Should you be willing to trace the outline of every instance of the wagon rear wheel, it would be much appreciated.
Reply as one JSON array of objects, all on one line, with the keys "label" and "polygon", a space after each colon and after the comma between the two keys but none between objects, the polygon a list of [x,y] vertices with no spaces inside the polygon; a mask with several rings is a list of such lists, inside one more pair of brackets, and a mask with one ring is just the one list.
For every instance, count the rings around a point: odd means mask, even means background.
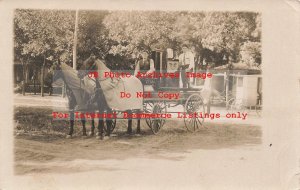
[{"label": "wagon rear wheel", "polygon": [[227,111],[231,109],[231,107],[235,100],[235,98],[233,98],[229,99],[226,103],[226,109]]},{"label": "wagon rear wheel", "polygon": [[[153,108],[154,104],[155,103],[149,102],[145,104],[144,105],[144,111],[147,113],[152,113]],[[151,120],[149,119],[147,119],[145,120],[147,125],[148,125],[149,128],[151,128]]]},{"label": "wagon rear wheel", "polygon": [[246,106],[244,105],[244,101],[241,99],[234,99],[230,105],[230,110],[232,113],[237,112],[244,112],[246,110]]},{"label": "wagon rear wheel", "polygon": [[199,127],[203,125],[204,119],[204,117],[200,118],[199,119],[198,115],[200,112],[205,113],[205,109],[204,104],[202,98],[199,94],[193,94],[189,96],[185,104],[184,109],[185,113],[188,114],[196,114],[192,117],[184,118],[185,127],[186,127],[188,131],[193,132],[199,129]]}]

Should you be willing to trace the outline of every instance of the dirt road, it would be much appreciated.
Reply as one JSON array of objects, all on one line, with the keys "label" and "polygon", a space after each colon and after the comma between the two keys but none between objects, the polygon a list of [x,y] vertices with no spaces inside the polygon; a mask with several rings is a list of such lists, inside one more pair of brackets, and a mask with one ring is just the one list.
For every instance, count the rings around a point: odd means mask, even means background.
[{"label": "dirt road", "polygon": [[62,135],[31,133],[18,134],[15,139],[15,173],[20,184],[26,181],[26,187],[55,189],[70,189],[74,187],[82,189],[174,189],[174,187],[192,189],[226,189],[234,187],[241,189],[260,189],[274,189],[278,180],[264,173],[266,168],[272,167],[272,162],[268,163],[266,156],[262,154],[261,137],[261,128],[254,125],[207,123],[204,128],[195,133],[189,133],[182,127],[183,123],[176,121],[168,121],[168,123],[158,135],[152,135],[143,123],[142,128],[143,132],[142,136],[125,136],[126,127],[120,123],[116,135],[105,141],[101,141],[94,138],[82,138],[79,133],[72,139],[65,139]]},{"label": "dirt road", "polygon": [[[259,120],[251,121],[209,121],[196,133],[187,132],[182,120],[168,120],[158,135],[153,135],[143,120],[142,125],[142,136],[135,135],[131,136],[126,135],[126,121],[119,121],[113,137],[105,141],[98,140],[94,137],[86,138],[81,137],[81,128],[77,125],[74,137],[70,139],[65,139],[67,122],[48,122],[51,110],[36,108],[20,108],[15,110],[18,122],[15,132],[15,181],[14,185],[28,189],[86,189],[199,189],[275,189],[280,186],[280,180],[275,175],[271,175],[267,172],[274,170],[274,159],[271,152],[265,151],[271,149],[262,145],[262,130],[259,124]],[[88,122],[88,131],[90,126]]]}]

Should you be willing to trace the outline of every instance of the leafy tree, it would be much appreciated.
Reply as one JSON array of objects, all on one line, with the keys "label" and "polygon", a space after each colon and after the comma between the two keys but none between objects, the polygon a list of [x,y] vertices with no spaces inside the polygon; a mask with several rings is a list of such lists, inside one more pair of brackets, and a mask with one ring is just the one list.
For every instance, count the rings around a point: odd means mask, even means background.
[{"label": "leafy tree", "polygon": [[174,40],[179,42],[180,44],[184,43],[188,43],[192,45],[197,49],[195,50],[199,50],[203,48],[202,45],[203,33],[204,25],[203,20],[205,16],[205,13],[201,12],[178,12],[177,15],[175,23],[174,21],[173,30],[171,36]]},{"label": "leafy tree", "polygon": [[260,13],[256,13],[255,24],[255,29],[251,34],[253,38],[252,41],[255,41],[260,42],[261,40],[261,36],[262,22],[261,15]]},{"label": "leafy tree", "polygon": [[91,49],[96,47],[98,49],[99,55],[100,57],[104,58],[107,54],[110,49],[111,45],[112,42],[108,39],[108,31],[103,23],[103,20],[108,13],[108,11],[79,11],[79,20],[78,43],[78,59],[82,60],[89,56],[90,52],[91,54]]},{"label": "leafy tree", "polygon": [[234,61],[238,61],[239,57],[240,45],[245,42],[251,40],[259,40],[260,38],[259,34],[260,30],[259,24],[261,19],[257,13],[243,12],[205,12],[207,13],[199,12],[183,12],[178,16],[174,26],[173,36],[178,39],[182,43],[187,42],[194,46],[196,52],[200,57],[198,61],[202,63],[204,59],[210,61],[215,62],[216,66],[228,63],[230,58]]},{"label": "leafy tree", "polygon": [[110,53],[114,54],[127,55],[129,56],[138,52],[143,51],[149,51],[156,48],[166,48],[172,45],[172,40],[169,35],[173,29],[173,24],[176,17],[176,13],[170,13],[159,11],[113,11],[104,19],[104,23],[106,27],[109,31],[109,38],[117,43],[111,47]]},{"label": "leafy tree", "polygon": [[165,48],[170,47],[176,50],[180,50],[181,43],[188,43],[195,48],[195,52],[200,61],[205,57],[212,60],[218,64],[226,64],[230,58],[236,63],[239,59],[240,46],[245,42],[250,41],[255,41],[259,42],[260,38],[260,14],[249,12],[186,12],[188,11],[176,12],[148,11],[113,11],[104,19],[104,23],[109,32],[109,38],[117,43],[111,47],[110,52],[114,54],[129,55],[133,54],[142,50],[146,50],[158,48]]},{"label": "leafy tree", "polygon": [[218,52],[227,51],[234,61],[238,61],[238,55],[240,44],[251,39],[251,34],[255,29],[255,24],[256,14],[244,12],[233,12],[235,13],[227,12],[213,12],[207,14],[204,19],[204,36],[202,42],[205,47],[212,49]]},{"label": "leafy tree", "polygon": [[44,74],[46,63],[50,63],[59,58],[62,53],[70,54],[72,49],[74,18],[74,12],[70,11],[42,10],[16,10],[14,22],[15,22],[15,58],[23,60],[26,58],[31,60],[35,62],[41,66],[41,94],[43,97],[44,91]]},{"label": "leafy tree", "polygon": [[[204,58],[209,61],[219,64],[226,64],[230,57],[234,62],[238,62],[240,58],[244,62],[251,60],[251,56],[256,63],[260,64],[261,60],[261,44],[260,40],[261,36],[261,15],[257,13],[247,12],[193,12],[183,11],[179,12],[147,11],[79,11],[78,50],[78,60],[82,62],[90,53],[92,48],[98,48],[99,56],[109,61],[108,65],[112,68],[129,68],[133,58],[141,51],[149,51],[155,49],[161,49],[172,48],[178,51],[180,50],[182,43],[188,43],[195,48],[194,52],[197,54],[198,62],[202,62]],[[44,85],[44,73],[45,67],[49,66],[59,59],[64,62],[71,62],[74,35],[75,11],[41,10],[16,10],[14,22],[15,26],[15,42],[14,46],[15,52],[15,59],[20,60],[26,69],[28,62],[34,62],[37,66],[41,68],[41,78],[42,88]],[[29,71],[24,70],[24,75]],[[41,93],[43,96],[43,87]]]},{"label": "leafy tree", "polygon": [[240,56],[241,54],[241,61],[245,63],[249,66],[251,67],[253,66],[257,66],[261,64],[261,45],[259,42],[255,42],[247,41],[241,47]]}]

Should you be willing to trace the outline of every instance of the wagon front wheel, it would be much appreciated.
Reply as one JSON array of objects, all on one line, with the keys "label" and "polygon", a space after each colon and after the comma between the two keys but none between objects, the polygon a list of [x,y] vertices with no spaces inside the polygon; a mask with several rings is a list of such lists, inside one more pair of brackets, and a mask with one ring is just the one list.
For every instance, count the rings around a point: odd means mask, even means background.
[{"label": "wagon front wheel", "polygon": [[202,97],[198,94],[193,94],[189,96],[185,104],[184,109],[185,113],[188,114],[186,119],[185,117],[184,119],[185,127],[186,127],[188,131],[193,132],[199,129],[199,127],[203,125],[204,119],[204,117],[199,118],[199,114],[200,112],[205,113],[205,109]]},{"label": "wagon front wheel", "polygon": [[[150,128],[153,133],[153,134],[157,134],[163,126],[165,123],[165,118],[149,118],[145,120],[147,124]],[[161,114],[167,113],[166,112],[166,104],[163,102],[157,102],[159,103],[154,103],[152,111],[152,113]]]}]

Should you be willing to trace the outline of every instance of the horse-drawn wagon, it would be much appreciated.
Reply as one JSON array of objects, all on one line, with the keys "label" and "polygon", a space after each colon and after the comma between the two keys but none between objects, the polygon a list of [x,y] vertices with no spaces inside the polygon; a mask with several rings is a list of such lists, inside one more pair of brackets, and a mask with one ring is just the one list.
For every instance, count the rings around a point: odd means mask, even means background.
[{"label": "horse-drawn wagon", "polygon": [[[155,72],[159,73],[162,77],[158,77],[143,84],[145,94],[151,94],[151,96],[145,96],[143,100],[144,111],[147,113],[169,113],[177,116],[181,113],[184,113],[182,118],[184,119],[185,126],[189,132],[196,131],[199,127],[203,125],[204,117],[199,117],[194,113],[200,113],[204,115],[205,111],[205,104],[208,103],[210,96],[210,90],[209,83],[205,83],[202,85],[196,85],[195,79],[192,86],[191,84],[189,88],[181,88],[181,81],[179,71],[179,59],[174,58],[172,50],[169,49],[165,51],[159,50],[153,51],[151,57],[154,60]],[[145,121],[154,134],[158,133],[166,122],[166,118],[149,118]],[[171,99],[168,94],[176,94]],[[162,94],[167,94],[166,97]]]},{"label": "horse-drawn wagon", "polygon": [[[106,72],[111,72],[101,60],[92,61],[90,65],[86,62],[83,74],[86,81],[82,82],[76,75],[80,73],[65,65],[61,68],[64,76],[65,82],[73,92],[75,98],[78,104],[78,99],[84,100],[83,94],[93,94],[95,88],[100,89],[100,96],[103,102],[97,103],[99,112],[117,113],[116,115],[123,113],[135,113],[165,114],[165,113],[177,115],[184,112],[184,121],[186,129],[192,132],[197,130],[203,125],[204,117],[194,116],[198,113],[204,115],[205,111],[205,104],[209,102],[210,94],[209,80],[205,80],[204,85],[196,85],[195,81],[187,88],[180,87],[179,61],[169,56],[167,51],[156,50],[152,52],[152,57],[154,61],[154,72],[158,73],[159,77],[148,78],[145,80],[139,80],[138,77],[125,75],[126,77],[122,78],[104,77]],[[165,123],[167,118],[161,117],[146,117],[145,119],[147,124],[151,129],[154,134],[158,133]],[[103,126],[104,130],[110,134],[114,129],[117,123],[114,117],[109,123],[109,127]],[[137,96],[133,98],[120,98],[120,94],[125,91]],[[92,71],[97,71],[98,79],[93,79],[88,77],[88,73]],[[128,131],[131,132],[132,118],[128,118]],[[138,118],[138,132],[140,129],[140,119]],[[98,80],[99,84],[95,86],[95,80]],[[164,76],[174,76],[172,77],[162,77]]]}]

